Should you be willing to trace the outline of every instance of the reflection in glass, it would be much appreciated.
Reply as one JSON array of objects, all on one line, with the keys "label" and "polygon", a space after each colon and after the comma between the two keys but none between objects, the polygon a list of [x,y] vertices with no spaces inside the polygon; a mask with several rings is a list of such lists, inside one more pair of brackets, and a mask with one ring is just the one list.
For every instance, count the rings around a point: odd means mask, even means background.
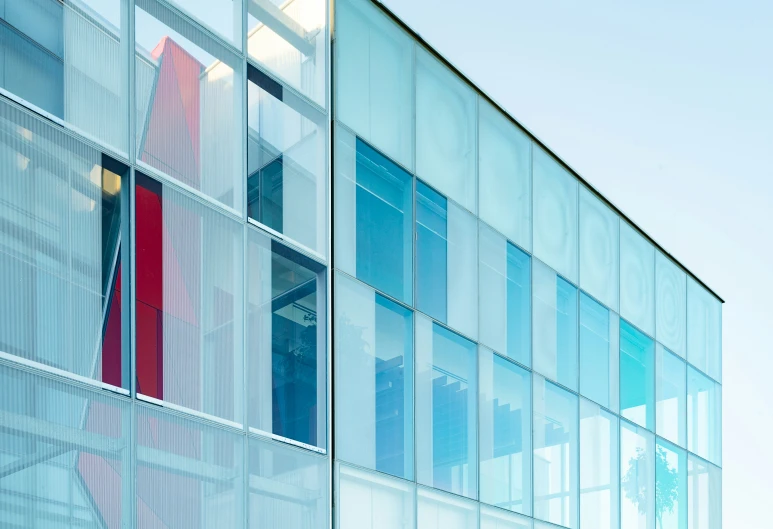
[{"label": "reflection in glass", "polygon": [[687,414],[686,363],[661,345],[657,343],[656,354],[656,367],[657,371],[656,390],[657,403],[656,408],[656,433],[682,447],[686,447],[687,437]]},{"label": "reflection in glass", "polygon": [[620,315],[647,333],[653,337],[655,328],[655,249],[648,241],[625,222],[621,222],[620,227]]},{"label": "reflection in glass", "polygon": [[482,504],[480,507],[480,529],[532,529],[532,520],[524,516],[508,512]]},{"label": "reflection in glass", "polygon": [[658,441],[656,448],[656,517],[659,529],[687,529],[687,452],[665,441]]},{"label": "reflection in glass", "polygon": [[687,360],[694,366],[714,379],[721,382],[722,313],[722,307],[721,302],[693,279],[689,278],[687,282]]},{"label": "reflection in glass", "polygon": [[687,371],[687,448],[692,452],[717,465],[721,465],[721,386],[689,365]]},{"label": "reflection in glass", "polygon": [[618,379],[619,371],[619,317],[599,303],[582,292],[580,298],[580,394],[609,409],[617,412],[619,389]]},{"label": "reflection in glass", "polygon": [[688,503],[688,529],[720,529],[722,525],[722,485],[720,469],[688,453],[688,489],[687,493]]},{"label": "reflection in glass", "polygon": [[580,189],[580,236],[580,287],[612,309],[617,311],[618,305],[619,275],[619,220],[616,214],[598,198],[582,185]]},{"label": "reflection in glass", "polygon": [[654,341],[626,321],[621,320],[620,325],[620,415],[651,431],[655,431],[655,352]]},{"label": "reflection in glass", "polygon": [[657,495],[655,479],[655,442],[654,435],[640,427],[621,420],[620,453],[621,499],[621,529],[651,529],[655,527],[656,513],[656,499]]},{"label": "reflection in glass", "polygon": [[619,527],[619,460],[618,451],[619,429],[617,417],[586,399],[580,399],[580,528],[590,527],[598,529],[615,529]]},{"label": "reflection in glass", "polygon": [[686,274],[660,252],[656,252],[656,322],[657,340],[663,344],[675,353],[684,358],[686,351]]},{"label": "reflection in glass", "polygon": [[478,503],[456,496],[418,486],[417,497],[417,527],[423,529],[476,529],[478,525]]},{"label": "reflection in glass", "polygon": [[336,463],[336,499],[337,529],[413,529],[415,525],[415,484],[374,472],[369,472]]}]

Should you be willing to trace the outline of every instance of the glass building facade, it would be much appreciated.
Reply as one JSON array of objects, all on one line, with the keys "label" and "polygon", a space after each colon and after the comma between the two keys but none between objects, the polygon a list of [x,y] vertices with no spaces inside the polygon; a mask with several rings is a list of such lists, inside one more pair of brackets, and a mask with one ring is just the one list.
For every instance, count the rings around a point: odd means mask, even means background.
[{"label": "glass building facade", "polygon": [[0,526],[11,528],[548,529],[719,529],[721,525],[721,300],[382,6],[367,0],[0,0]]}]

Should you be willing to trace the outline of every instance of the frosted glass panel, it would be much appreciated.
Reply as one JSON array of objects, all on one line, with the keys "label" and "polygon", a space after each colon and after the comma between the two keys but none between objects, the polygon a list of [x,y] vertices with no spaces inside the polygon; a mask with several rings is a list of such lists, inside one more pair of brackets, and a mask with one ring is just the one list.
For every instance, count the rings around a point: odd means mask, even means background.
[{"label": "frosted glass panel", "polygon": [[721,470],[707,463],[692,455],[688,455],[688,529],[722,529],[722,493]]},{"label": "frosted glass panel", "polygon": [[471,88],[424,49],[418,48],[416,54],[416,174],[447,196],[472,212],[476,212],[476,121],[476,94]]},{"label": "frosted glass panel", "polygon": [[686,320],[687,316],[686,301],[686,274],[671,261],[660,252],[656,252],[656,318],[657,340],[667,347],[673,352],[684,358],[686,353]]},{"label": "frosted glass panel", "polygon": [[665,441],[658,441],[657,445],[656,468],[656,489],[657,493],[656,506],[656,516],[659,522],[658,527],[664,529],[687,529],[687,452]]},{"label": "frosted glass panel", "polygon": [[686,366],[684,361],[670,352],[661,345],[657,343],[656,354],[656,424],[656,430],[657,434],[677,444],[682,447],[686,447],[687,439],[687,385]]},{"label": "frosted glass panel", "polygon": [[249,493],[248,497],[249,521],[249,529],[260,529],[274,527],[288,529],[324,529],[328,527],[329,498],[330,481],[328,469],[329,463],[327,458],[309,451],[287,446],[281,443],[250,438],[248,442]]},{"label": "frosted glass panel", "polygon": [[527,250],[531,250],[531,143],[526,135],[514,124],[488,102],[479,99],[479,168],[480,218],[502,233],[514,242]]},{"label": "frosted glass panel", "polygon": [[589,527],[599,529],[615,529],[619,527],[619,489],[618,485],[619,465],[618,447],[619,435],[618,418],[590,401],[580,398],[580,527],[584,528]]},{"label": "frosted glass panel", "polygon": [[620,314],[649,335],[654,336],[655,322],[655,249],[648,241],[625,222],[621,222],[620,229]]},{"label": "frosted glass panel", "polygon": [[651,529],[655,527],[656,515],[655,464],[655,442],[654,435],[640,427],[635,426],[625,421],[621,421],[620,451],[621,501],[621,529]]},{"label": "frosted glass panel", "polygon": [[721,386],[689,365],[687,371],[687,446],[690,451],[715,464],[721,465],[721,426],[722,422],[721,393]]},{"label": "frosted glass panel", "polygon": [[411,311],[375,293],[369,288],[341,274],[337,274],[335,291],[336,335],[335,367],[336,371],[336,457],[361,466],[409,479],[413,478],[413,317]]},{"label": "frosted glass panel", "polygon": [[578,527],[579,494],[578,397],[535,374],[533,379],[533,452],[534,492],[534,517],[573,529]]},{"label": "frosted glass panel", "polygon": [[143,405],[137,405],[135,411],[137,446],[136,492],[136,521],[138,529],[154,529],[158,527],[184,527],[193,529],[215,527],[228,529],[244,527],[243,506],[243,491],[244,439],[241,435]]},{"label": "frosted glass panel", "polygon": [[615,213],[598,198],[585,187],[580,187],[580,287],[614,311],[618,310],[619,263],[619,219]]},{"label": "frosted glass panel", "polygon": [[449,202],[448,209],[448,252],[449,257],[447,266],[448,274],[447,284],[448,296],[448,325],[474,339],[478,338],[478,232],[477,219],[466,211],[455,204]]},{"label": "frosted glass panel", "polygon": [[341,0],[336,5],[335,13],[336,19],[336,118],[352,128],[356,133],[405,167],[413,168],[413,41],[375,6],[366,0]]},{"label": "frosted glass panel", "polygon": [[581,292],[580,297],[580,394],[607,408],[617,412],[619,400],[619,317],[592,298]]},{"label": "frosted glass panel", "polygon": [[524,516],[513,513],[506,512],[502,510],[484,505],[480,505],[480,529],[532,529],[532,520]]},{"label": "frosted glass panel", "polygon": [[336,486],[337,490],[336,513],[336,529],[412,529],[416,526],[415,521],[416,512],[415,503],[415,484],[373,472],[368,472],[343,465],[337,464]]},{"label": "frosted glass panel", "polygon": [[417,497],[418,510],[417,515],[417,527],[423,529],[476,529],[478,525],[478,506],[476,502],[464,499],[460,497],[419,487]]},{"label": "frosted glass panel", "polygon": [[[170,0],[199,23],[210,28],[240,49],[242,45],[242,31],[241,26],[242,0]],[[147,5],[149,10],[156,0],[137,0],[136,4]],[[252,0],[245,0],[250,6]]]},{"label": "frosted glass panel", "polygon": [[541,149],[534,149],[534,255],[574,283],[578,282],[578,181],[553,158]]},{"label": "frosted glass panel", "polygon": [[480,394],[479,398],[480,412],[479,454],[480,460],[480,501],[523,514],[531,514],[531,376],[528,371],[480,346],[479,350]]},{"label": "frosted glass panel", "polygon": [[721,382],[722,312],[721,302],[691,278],[687,282],[687,304],[688,308],[687,323],[687,358],[690,363],[711,377]]}]

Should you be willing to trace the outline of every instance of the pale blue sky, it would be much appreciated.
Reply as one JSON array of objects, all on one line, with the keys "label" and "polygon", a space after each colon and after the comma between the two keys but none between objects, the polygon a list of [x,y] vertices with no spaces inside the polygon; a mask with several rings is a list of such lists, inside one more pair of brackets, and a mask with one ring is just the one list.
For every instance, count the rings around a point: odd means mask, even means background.
[{"label": "pale blue sky", "polygon": [[767,529],[772,528],[773,468],[773,342],[769,336],[773,330],[773,2],[769,0],[651,0],[636,5],[620,1],[518,0],[382,0],[393,11],[513,115],[658,242],[724,298],[723,374],[724,444],[723,448],[724,528]]}]

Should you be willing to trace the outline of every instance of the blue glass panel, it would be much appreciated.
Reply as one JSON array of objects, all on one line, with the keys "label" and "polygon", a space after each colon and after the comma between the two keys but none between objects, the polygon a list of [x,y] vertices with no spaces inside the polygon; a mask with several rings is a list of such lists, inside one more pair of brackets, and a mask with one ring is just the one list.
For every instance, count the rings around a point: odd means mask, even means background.
[{"label": "blue glass panel", "polygon": [[507,246],[507,355],[525,365],[530,365],[531,347],[531,281],[530,256],[508,241]]},{"label": "blue glass panel", "polygon": [[582,292],[580,298],[580,393],[606,408],[611,408],[609,388],[613,377],[610,367],[610,311],[600,304]]},{"label": "blue glass panel", "polygon": [[655,349],[653,340],[624,320],[620,322],[620,407],[622,416],[652,431],[655,429]]},{"label": "blue glass panel", "polygon": [[356,276],[380,290],[409,304],[412,299],[411,263],[412,259],[412,176],[362,141],[357,139],[356,192]]},{"label": "blue glass panel", "polygon": [[447,323],[447,295],[448,273],[447,267],[448,249],[448,210],[446,198],[417,180],[416,187],[416,307],[437,320]]},{"label": "blue glass panel", "polygon": [[557,281],[557,291],[556,295],[557,309],[557,332],[558,368],[557,381],[576,391],[577,385],[578,351],[578,325],[577,302],[578,290],[570,283],[559,277]]},{"label": "blue glass panel", "polygon": [[656,518],[658,522],[658,529],[687,529],[687,455],[686,451],[664,441],[658,440],[656,447],[656,460],[655,464],[656,482]]}]

